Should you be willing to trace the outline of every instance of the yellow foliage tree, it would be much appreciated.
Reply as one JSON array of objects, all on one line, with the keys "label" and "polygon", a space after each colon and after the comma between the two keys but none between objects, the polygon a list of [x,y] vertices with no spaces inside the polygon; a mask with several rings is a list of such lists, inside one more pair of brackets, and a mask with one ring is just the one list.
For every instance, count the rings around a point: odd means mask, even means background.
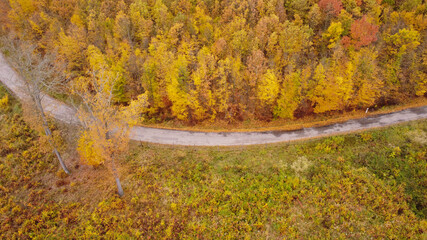
[{"label": "yellow foliage tree", "polygon": [[381,95],[381,88],[383,87],[383,83],[378,77],[377,63],[376,62],[377,56],[377,52],[376,52],[369,48],[362,48],[361,50],[353,53],[351,53],[351,61],[355,68],[355,72],[353,77],[354,87],[354,94],[352,100],[352,105],[356,107],[360,107],[364,108],[372,106],[375,102]]},{"label": "yellow foliage tree", "polygon": [[117,15],[116,15],[114,27],[114,35],[117,39],[121,40],[126,39],[129,41],[132,39],[132,35],[133,33],[131,30],[131,22],[129,18],[123,11],[119,11]]},{"label": "yellow foliage tree", "polygon": [[109,78],[116,78],[112,87],[114,96],[113,100],[117,102],[125,102],[126,98],[124,92],[125,78],[123,74],[124,70],[123,66],[125,61],[127,61],[129,54],[129,46],[125,43],[121,43],[118,52],[120,52],[120,58],[114,60],[106,56],[96,47],[92,45],[88,46],[86,53],[90,68],[97,72],[103,71],[104,77]]},{"label": "yellow foliage tree", "polygon": [[397,85],[400,84],[399,78],[399,74],[401,70],[401,65],[403,56],[410,51],[415,49],[420,43],[420,34],[417,30],[409,29],[403,28],[405,29],[400,29],[398,33],[391,35],[386,36],[385,40],[388,45],[387,50],[389,52],[390,60],[387,66],[389,83]]},{"label": "yellow foliage tree", "polygon": [[113,92],[116,82],[119,78],[119,75],[113,76],[110,72],[101,70],[96,72],[92,72],[92,77],[88,78],[82,78],[75,82],[72,88],[74,94],[80,97],[82,104],[77,112],[84,129],[78,142],[78,151],[85,163],[92,165],[106,164],[112,172],[116,182],[120,197],[124,194],[119,178],[119,174],[116,161],[127,149],[129,138],[129,131],[131,126],[136,123],[140,114],[146,106],[146,94],[141,95],[127,107],[120,108],[119,106],[115,105],[113,100],[114,96]]},{"label": "yellow foliage tree", "polygon": [[103,149],[96,148],[96,146],[94,146],[94,141],[91,137],[91,133],[86,130],[81,133],[79,140],[78,138],[78,143],[77,150],[80,155],[83,162],[89,165],[95,166],[104,163],[104,159],[102,155],[102,153]]},{"label": "yellow foliage tree", "polygon": [[327,72],[321,63],[317,66],[314,75],[314,79],[317,84],[312,93],[308,96],[314,105],[314,113],[320,113],[337,110],[343,110],[350,104],[349,99],[351,98],[352,94],[353,85],[352,81],[352,77],[354,73],[354,68],[352,64],[348,63],[344,64],[345,67],[340,66],[334,61],[332,67]]},{"label": "yellow foliage tree", "polygon": [[[280,47],[278,51],[283,53],[276,53],[275,61],[276,65],[276,69],[279,73],[283,67],[290,64],[296,62],[301,55],[308,52],[307,51],[312,44],[310,38],[313,33],[308,25],[303,25],[300,17],[296,17],[293,22],[287,21],[283,22],[283,29],[279,35],[278,43]],[[282,54],[285,58],[280,58]]]},{"label": "yellow foliage tree", "polygon": [[165,90],[167,89],[166,76],[167,72],[170,71],[174,58],[172,53],[168,50],[167,46],[163,41],[163,36],[158,35],[156,39],[153,39],[149,47],[149,55],[146,60],[144,64],[144,73],[142,78],[143,86],[149,93],[150,108],[148,109],[149,113],[153,114],[158,112],[165,107],[164,99],[167,99],[167,93]]},{"label": "yellow foliage tree", "polygon": [[[424,96],[427,91],[427,74],[424,72],[426,71],[419,71],[418,74],[418,78],[416,81],[417,84],[416,89],[416,95],[419,96]],[[422,67],[425,69],[423,70],[427,70],[427,50],[426,48],[423,52],[422,59]]]},{"label": "yellow foliage tree", "polygon": [[63,61],[67,61],[67,70],[70,72],[79,72],[83,71],[85,64],[86,57],[85,52],[87,45],[87,34],[84,25],[83,21],[79,15],[74,14],[71,19],[71,25],[68,31],[70,33],[66,34],[62,28],[59,34],[57,43],[58,51]]},{"label": "yellow foliage tree", "polygon": [[280,93],[280,96],[277,101],[277,104],[274,110],[274,114],[276,117],[294,119],[294,112],[297,108],[300,102],[301,98],[301,82],[302,82],[301,78],[303,77],[301,71],[296,71],[291,73],[286,76],[283,83],[282,89]]},{"label": "yellow foliage tree", "polygon": [[212,39],[213,41],[213,36],[214,30],[212,24],[212,18],[208,15],[205,13],[204,9],[196,5],[194,17],[192,20],[192,23],[195,30],[198,34],[200,41],[205,44],[210,43]]},{"label": "yellow foliage tree", "polygon": [[217,78],[213,85],[213,93],[215,101],[215,112],[224,116],[224,118],[228,120],[232,120],[235,116],[238,108],[237,103],[241,96],[241,86],[242,76],[240,75],[240,71],[242,67],[242,62],[241,64],[240,58],[231,58],[227,57],[226,59],[218,61],[218,66],[214,74],[214,78]]},{"label": "yellow foliage tree", "polygon": [[168,17],[169,19],[170,15],[168,7],[164,4],[162,0],[156,0],[151,12],[157,26],[161,29],[166,29],[167,25]]},{"label": "yellow foliage tree", "polygon": [[168,96],[172,103],[172,112],[178,119],[183,120],[187,120],[189,116],[189,80],[189,73],[187,68],[188,64],[188,61],[184,55],[179,55],[177,59],[174,62],[172,68],[168,72],[166,79],[168,84],[167,89]]},{"label": "yellow foliage tree", "polygon": [[198,120],[202,120],[209,117],[211,121],[214,120],[216,115],[214,111],[215,100],[213,94],[212,88],[214,71],[215,71],[215,60],[209,49],[207,47],[203,47],[199,52],[197,58],[198,67],[191,76],[194,85],[194,89],[191,93],[192,98],[191,99],[195,98],[196,99],[191,105],[193,106],[195,118]]},{"label": "yellow foliage tree", "polygon": [[130,6],[129,13],[131,22],[134,28],[135,33],[134,33],[137,40],[142,42],[144,45],[148,46],[148,37],[150,36],[153,26],[153,22],[150,18],[149,8],[147,2],[140,0],[135,0]]},{"label": "yellow foliage tree", "polygon": [[326,32],[322,34],[323,37],[328,43],[327,47],[331,49],[331,48],[335,48],[337,42],[340,38],[344,30],[341,22],[332,22],[330,26],[328,28]]},{"label": "yellow foliage tree", "polygon": [[33,1],[31,0],[9,0],[9,5],[10,3],[11,10],[8,15],[9,15],[9,18],[21,37],[28,37],[29,36],[25,36],[25,35],[31,27],[29,21],[29,20],[32,15],[36,10],[36,6],[35,6]]},{"label": "yellow foliage tree", "polygon": [[258,89],[257,93],[258,97],[262,104],[269,105],[273,105],[279,93],[280,88],[280,84],[278,79],[275,73],[270,69],[269,68],[261,79],[258,85]]}]

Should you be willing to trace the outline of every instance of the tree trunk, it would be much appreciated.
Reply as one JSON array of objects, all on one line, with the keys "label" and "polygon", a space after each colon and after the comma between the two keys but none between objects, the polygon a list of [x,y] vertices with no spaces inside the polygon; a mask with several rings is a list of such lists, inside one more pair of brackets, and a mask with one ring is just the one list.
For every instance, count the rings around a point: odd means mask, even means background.
[{"label": "tree trunk", "polygon": [[116,170],[114,159],[111,159],[111,169],[113,173],[113,175],[115,179],[118,191],[118,194],[121,198],[124,194],[124,192],[120,181],[119,176],[117,172],[117,168]]},{"label": "tree trunk", "polygon": [[66,174],[70,174],[70,173],[65,164],[62,158],[53,141],[53,137],[49,128],[46,122],[43,123],[44,127],[46,136],[48,136],[49,139],[48,140],[50,144],[53,149],[53,151],[57,157],[58,160],[61,166]]},{"label": "tree trunk", "polygon": [[43,108],[39,99],[35,100],[35,101],[37,105],[40,112],[40,116],[41,116],[43,122],[43,126],[45,131],[46,136],[48,136],[48,140],[50,144],[53,149],[53,151],[57,157],[58,160],[61,166],[65,173],[69,175],[71,173],[70,172],[67,168],[60,154],[55,145],[53,137],[48,125],[48,124]]},{"label": "tree trunk", "polygon": [[[112,154],[110,155],[111,163],[111,168],[113,175],[115,179],[118,190],[118,194],[121,198],[124,194],[124,192],[120,182],[119,175],[116,168],[115,163],[115,158],[114,154]],[[106,139],[109,140],[110,138],[110,133],[108,130],[105,134]],[[105,128],[108,129],[108,126],[106,121],[105,124]]]},{"label": "tree trunk", "polygon": [[[116,168],[115,163],[114,157],[112,155],[111,160],[111,169],[117,185],[118,191],[119,196],[122,197],[124,194],[123,187],[122,189],[121,183],[119,177],[119,175]],[[108,137],[108,134],[107,135]]]},{"label": "tree trunk", "polygon": [[119,196],[122,197],[124,194],[124,192],[122,188],[120,180],[118,176],[115,176],[115,180],[117,185],[118,191]]},{"label": "tree trunk", "polygon": [[61,155],[60,154],[54,146],[54,152],[58,159],[60,164],[63,169],[65,173],[69,175],[70,173],[62,159]]}]

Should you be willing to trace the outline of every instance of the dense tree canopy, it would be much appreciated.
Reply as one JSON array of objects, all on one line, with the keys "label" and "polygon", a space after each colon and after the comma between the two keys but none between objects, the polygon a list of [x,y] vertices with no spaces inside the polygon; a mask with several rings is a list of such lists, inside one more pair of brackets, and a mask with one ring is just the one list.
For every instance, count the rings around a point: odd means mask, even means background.
[{"label": "dense tree canopy", "polygon": [[219,119],[230,121],[249,119],[293,118],[296,111],[306,114],[342,111],[401,102],[408,98],[425,95],[427,88],[427,55],[424,42],[427,26],[427,4],[411,0],[396,1],[366,0],[229,0],[225,1],[203,0],[77,0],[55,1],[33,0],[9,0],[8,16],[10,29],[16,32],[18,37],[36,42],[41,53],[57,51],[61,61],[67,61],[67,73],[71,76],[70,81],[77,81],[88,75],[90,71],[97,68],[120,77],[114,90],[116,104],[129,104],[142,93],[147,93],[149,106],[143,113],[147,119],[158,121],[175,118],[190,123]]}]

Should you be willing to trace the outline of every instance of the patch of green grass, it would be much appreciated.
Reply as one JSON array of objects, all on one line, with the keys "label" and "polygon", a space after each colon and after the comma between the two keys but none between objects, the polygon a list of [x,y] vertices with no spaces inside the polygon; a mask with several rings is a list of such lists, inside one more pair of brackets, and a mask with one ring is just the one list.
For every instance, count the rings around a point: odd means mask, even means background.
[{"label": "patch of green grass", "polygon": [[[0,238],[89,238],[198,239],[296,239],[324,238],[343,239],[392,238],[399,239],[422,239],[427,237],[426,205],[427,179],[426,143],[423,138],[427,133],[427,120],[362,133],[298,142],[260,146],[219,148],[172,147],[149,144],[134,143],[128,155],[124,157],[121,166],[121,177],[126,196],[119,198],[115,195],[115,187],[113,179],[105,168],[74,167],[71,177],[57,174],[58,164],[38,133],[30,129],[22,119],[19,109],[19,104],[10,97],[9,108],[0,110],[0,186]],[[7,93],[0,87],[0,99]]]},{"label": "patch of green grass", "polygon": [[[130,175],[140,176],[131,180],[136,182],[154,178],[159,189],[157,197],[164,203],[162,210],[167,212],[183,221],[184,229],[175,229],[180,237],[210,236],[210,238],[277,238],[285,236],[291,238],[364,238],[377,237],[420,238],[426,230],[425,212],[426,188],[422,183],[427,180],[425,154],[425,145],[417,145],[409,141],[402,133],[415,130],[426,131],[427,121],[420,121],[404,125],[357,134],[333,137],[296,143],[238,148],[190,148],[160,147],[149,145],[135,149],[135,153],[128,160],[132,170]],[[130,190],[139,196],[139,188]]]}]

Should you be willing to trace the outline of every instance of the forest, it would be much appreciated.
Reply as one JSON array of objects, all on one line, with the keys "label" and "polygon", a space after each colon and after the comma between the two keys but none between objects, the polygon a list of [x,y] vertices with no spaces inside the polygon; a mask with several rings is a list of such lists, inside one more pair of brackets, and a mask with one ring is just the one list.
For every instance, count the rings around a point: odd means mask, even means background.
[{"label": "forest", "polygon": [[[409,99],[426,96],[427,86],[427,53],[425,40],[427,24],[427,5],[420,0],[226,0],[66,0],[60,1],[38,0],[2,0],[2,31],[13,31],[17,38],[35,43],[40,54],[55,53],[55,62],[66,65],[63,86],[86,84],[95,72],[101,71],[110,76],[115,76],[113,102],[121,106],[130,105],[142,97],[147,98],[148,106],[139,113],[146,121],[160,122],[172,119],[192,124],[219,120],[235,122],[253,119],[268,121],[275,119],[294,119],[309,115],[342,112],[403,103]],[[64,87],[64,93],[71,94],[68,87]]]}]

